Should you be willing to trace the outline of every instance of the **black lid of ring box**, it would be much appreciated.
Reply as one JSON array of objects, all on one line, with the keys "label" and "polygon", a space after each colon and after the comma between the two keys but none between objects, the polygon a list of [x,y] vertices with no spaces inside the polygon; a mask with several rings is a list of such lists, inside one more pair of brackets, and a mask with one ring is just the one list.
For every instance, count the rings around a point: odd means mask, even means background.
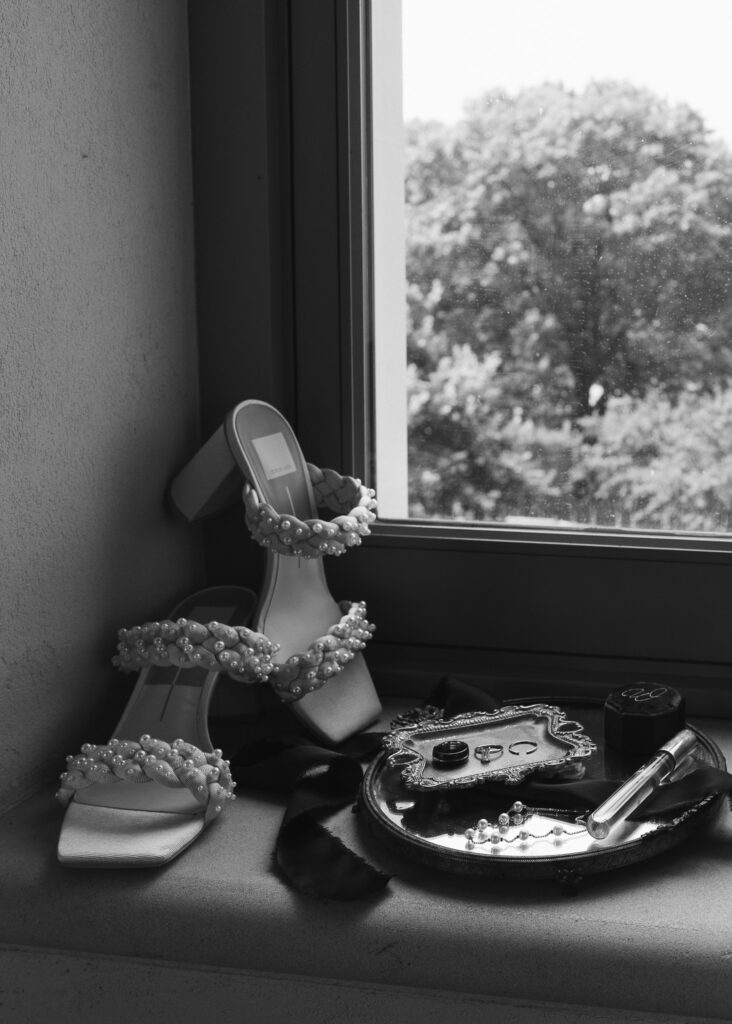
[{"label": "black lid of ring box", "polygon": [[604,731],[606,744],[623,753],[652,754],[676,733],[685,727],[685,699],[678,691],[668,686],[646,682],[639,682],[622,686],[612,691],[606,700],[604,708]]}]

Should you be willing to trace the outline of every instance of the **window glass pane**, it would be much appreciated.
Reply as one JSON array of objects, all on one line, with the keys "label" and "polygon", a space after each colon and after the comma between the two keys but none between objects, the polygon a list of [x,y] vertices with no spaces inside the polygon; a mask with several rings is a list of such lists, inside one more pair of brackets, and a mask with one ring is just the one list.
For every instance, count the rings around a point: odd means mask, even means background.
[{"label": "window glass pane", "polygon": [[387,514],[420,518],[682,531],[732,531],[732,123],[723,73],[732,26],[732,5],[714,0],[619,0],[611,10],[579,0],[517,0],[512,5],[476,0],[401,0],[401,32],[381,32],[399,4],[374,2],[374,160],[377,440],[380,503]]}]

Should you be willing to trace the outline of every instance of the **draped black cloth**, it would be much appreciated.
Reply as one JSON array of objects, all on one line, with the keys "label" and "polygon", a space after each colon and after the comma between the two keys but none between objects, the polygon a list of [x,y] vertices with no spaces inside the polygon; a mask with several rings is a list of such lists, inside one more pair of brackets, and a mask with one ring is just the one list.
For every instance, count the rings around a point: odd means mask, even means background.
[{"label": "draped black cloth", "polygon": [[385,888],[390,876],[371,865],[349,848],[322,823],[322,818],[353,801],[357,796],[363,776],[360,760],[377,752],[381,744],[381,733],[364,733],[342,744],[338,751],[319,747],[297,736],[255,742],[241,749],[231,762],[232,774],[239,785],[280,792],[289,792],[290,796],[275,844],[275,861],[280,871],[295,889],[306,895],[339,900],[353,900],[375,895]]}]

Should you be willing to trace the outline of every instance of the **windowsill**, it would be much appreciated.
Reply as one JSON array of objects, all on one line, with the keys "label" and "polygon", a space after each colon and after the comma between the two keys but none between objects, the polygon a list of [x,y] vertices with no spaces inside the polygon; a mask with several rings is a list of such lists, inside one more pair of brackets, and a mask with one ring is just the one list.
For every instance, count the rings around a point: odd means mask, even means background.
[{"label": "windowsill", "polygon": [[[666,1021],[682,1015],[728,1018],[732,1000],[730,899],[732,895],[732,822],[724,811],[712,827],[670,852],[642,864],[589,878],[574,898],[564,897],[554,883],[511,884],[504,881],[478,881],[432,872],[387,853],[366,832],[364,824],[348,810],[338,815],[337,828],[358,850],[395,875],[384,896],[374,901],[344,904],[306,900],[293,893],[271,870],[271,853],[283,806],[268,796],[244,792],[227,810],[227,815],[169,867],[158,871],[68,870],[56,864],[55,847],[62,811],[44,791],[4,815],[1,838],[0,946],[107,955],[239,972],[258,972],[371,986],[405,986],[525,1002],[552,1003],[660,1013]],[[705,730],[732,760],[732,722],[704,721]]]}]

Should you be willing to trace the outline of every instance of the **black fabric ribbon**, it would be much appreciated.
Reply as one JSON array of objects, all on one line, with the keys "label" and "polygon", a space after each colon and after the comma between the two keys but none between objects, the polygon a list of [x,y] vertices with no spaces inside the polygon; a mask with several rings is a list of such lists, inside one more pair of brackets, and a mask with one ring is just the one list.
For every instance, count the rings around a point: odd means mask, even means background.
[{"label": "black fabric ribbon", "polygon": [[[338,900],[353,900],[381,894],[391,877],[365,861],[326,828],[321,819],[356,799],[364,775],[360,762],[375,756],[381,747],[382,733],[363,733],[342,744],[337,751],[319,747],[300,735],[255,741],[241,748],[231,761],[232,774],[239,785],[291,794],[277,837],[274,854],[277,867],[294,888],[305,895]],[[622,779],[585,779],[577,781],[525,782],[510,789],[511,797],[531,805],[559,807],[583,812],[598,806],[618,788]],[[631,816],[635,819],[680,810],[707,794],[718,792],[732,793],[732,774],[706,765],[660,788]],[[443,710],[444,719],[469,711],[494,711],[504,703],[493,695],[460,680],[446,676],[426,702]],[[480,789],[488,796],[507,797],[505,784],[483,785]]]},{"label": "black fabric ribbon", "polygon": [[254,742],[241,749],[231,762],[233,776],[240,785],[291,794],[276,840],[274,857],[279,870],[296,889],[305,895],[340,900],[352,900],[376,895],[384,889],[390,877],[361,858],[323,825],[322,817],[354,801],[364,774],[358,759],[373,755],[380,747],[381,733],[363,733],[344,744],[338,751],[318,747],[298,736]]}]

